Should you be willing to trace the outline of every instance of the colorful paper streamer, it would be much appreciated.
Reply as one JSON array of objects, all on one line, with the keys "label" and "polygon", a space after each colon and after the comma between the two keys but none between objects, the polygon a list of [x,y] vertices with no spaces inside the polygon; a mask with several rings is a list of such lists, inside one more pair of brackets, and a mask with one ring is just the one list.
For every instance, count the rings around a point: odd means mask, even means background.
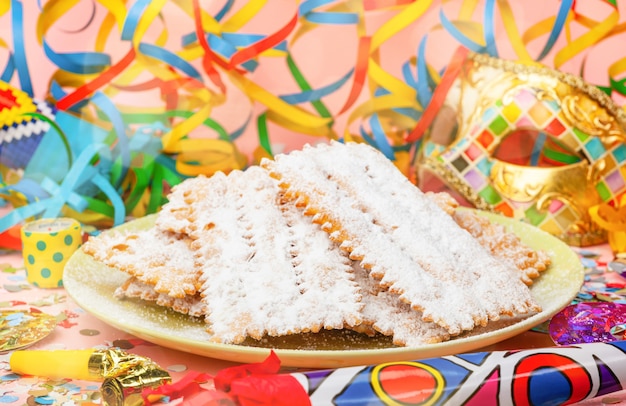
[{"label": "colorful paper streamer", "polygon": [[[6,55],[0,79],[34,98],[45,99],[58,116],[73,116],[58,126],[72,148],[63,172],[52,179],[58,186],[66,176],[80,169],[87,175],[70,185],[43,188],[42,179],[25,174],[19,181],[5,168],[2,196],[20,210],[0,220],[0,232],[35,216],[72,215],[89,224],[117,225],[129,215],[140,216],[156,211],[165,201],[164,192],[186,177],[244,168],[275,151],[274,133],[287,133],[293,144],[310,142],[310,138],[356,140],[373,144],[410,176],[412,160],[429,117],[422,117],[428,110],[445,69],[428,61],[435,49],[450,56],[458,46],[496,56],[507,54],[501,42],[505,38],[514,58],[524,61],[537,60],[559,69],[575,62],[582,73],[590,51],[605,41],[624,34],[626,24],[621,22],[617,3],[607,0],[594,0],[601,12],[590,15],[572,0],[561,1],[542,19],[517,19],[516,12],[521,5],[508,1],[373,0],[362,2],[326,0],[306,0],[285,11],[271,23],[257,24],[276,4],[268,0],[226,1],[216,6],[199,0],[119,1],[92,2],[88,13],[77,11],[77,0],[50,0],[37,9],[19,0],[12,0],[0,6],[0,17],[5,23],[0,31],[0,52]],[[351,67],[326,78],[325,83],[308,79],[313,69],[299,62],[299,43],[333,26],[351,33],[356,52]],[[280,81],[292,82],[294,91],[277,91],[255,74],[278,59],[286,66]],[[621,76],[626,69],[623,57],[607,66],[607,83],[599,84],[609,94],[626,94]],[[248,102],[235,108],[240,119],[236,125],[223,123],[217,111],[227,109],[235,91],[244,95]],[[38,88],[33,77],[35,57],[43,57],[53,68],[46,88]],[[389,45],[409,31],[422,32],[416,49],[405,53]],[[74,147],[81,132],[100,146],[86,162],[79,159],[86,146]],[[30,27],[23,22],[36,12],[35,43],[28,42]],[[256,145],[245,145],[252,153],[242,152],[242,134],[254,133]],[[400,51],[400,65],[392,67],[382,55]],[[78,28],[66,29],[65,24],[79,14],[82,18]],[[440,35],[450,38],[448,49],[437,49]],[[331,58],[315,62],[331,68],[336,62]],[[147,138],[139,133],[147,128],[159,128]],[[60,151],[50,149],[50,157],[59,160]],[[149,106],[133,100],[139,98],[150,98]],[[59,42],[59,31],[73,39]],[[324,49],[333,49],[334,43],[319,42]],[[385,14],[383,23],[373,23],[374,17]],[[24,194],[24,185],[39,185]],[[334,101],[342,91],[341,102]],[[524,4],[524,11],[535,6]],[[76,44],[70,51],[65,44]]]}]

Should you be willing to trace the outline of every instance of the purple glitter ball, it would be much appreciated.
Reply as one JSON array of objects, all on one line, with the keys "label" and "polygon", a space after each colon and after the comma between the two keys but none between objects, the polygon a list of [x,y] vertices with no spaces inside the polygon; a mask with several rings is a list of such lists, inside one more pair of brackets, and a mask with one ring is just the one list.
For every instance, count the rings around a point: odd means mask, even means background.
[{"label": "purple glitter ball", "polygon": [[582,343],[607,342],[626,339],[626,304],[607,302],[589,302],[570,305],[554,316],[549,325],[549,334],[556,345],[569,345]]}]

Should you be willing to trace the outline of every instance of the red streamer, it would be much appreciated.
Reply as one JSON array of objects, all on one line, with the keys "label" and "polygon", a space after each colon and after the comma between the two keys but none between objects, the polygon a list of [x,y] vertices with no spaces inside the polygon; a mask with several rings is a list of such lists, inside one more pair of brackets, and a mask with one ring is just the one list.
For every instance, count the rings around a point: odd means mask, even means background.
[{"label": "red streamer", "polygon": [[375,10],[394,7],[413,3],[416,0],[364,0],[363,2],[364,10],[367,11]]},{"label": "red streamer", "polygon": [[196,35],[199,43],[205,52],[202,61],[202,65],[210,80],[220,89],[222,93],[226,94],[226,87],[219,73],[214,67],[214,63],[220,65],[226,69],[229,67],[214,53],[212,51],[206,39],[204,30],[203,30],[201,18],[201,10],[199,0],[193,0],[194,19]]},{"label": "red streamer", "polygon": [[16,250],[22,250],[21,233],[21,225],[16,225],[1,233],[0,234],[0,248]]},{"label": "red streamer", "polygon": [[368,67],[369,56],[371,44],[371,37],[365,36],[360,38],[358,49],[357,60],[355,68],[355,74],[353,84],[347,100],[338,114],[341,114],[348,110],[354,103],[357,99],[365,83]]},{"label": "red streamer", "polygon": [[131,63],[135,57],[135,51],[132,47],[127,54],[116,64],[112,66],[92,81],[81,86],[73,92],[68,94],[56,102],[56,107],[61,110],[67,110],[75,104],[83,100],[100,88],[111,82],[111,80],[124,71]]},{"label": "red streamer", "polygon": [[[273,350],[263,362],[235,366],[221,370],[214,378],[207,374],[196,372],[190,372],[176,383],[163,385],[155,389],[147,388],[142,393],[142,397],[146,405],[151,405],[149,398],[154,395],[165,396],[172,399],[184,398],[182,405],[188,406],[201,404],[206,405],[277,406],[310,406],[311,402],[307,393],[294,376],[286,374],[278,374],[280,367],[280,360]],[[216,390],[203,389],[199,384],[212,379]]]},{"label": "red streamer", "polygon": [[228,66],[232,69],[238,65],[254,58],[263,52],[277,45],[286,39],[289,34],[294,30],[298,21],[297,12],[286,25],[274,33],[250,45],[235,52],[231,57]]},{"label": "red streamer", "polygon": [[419,121],[416,126],[406,139],[407,142],[414,142],[421,138],[436,116],[442,106],[449,91],[454,81],[459,74],[469,51],[463,47],[458,47],[451,61],[448,65],[441,81],[436,88],[430,102],[424,111]]}]

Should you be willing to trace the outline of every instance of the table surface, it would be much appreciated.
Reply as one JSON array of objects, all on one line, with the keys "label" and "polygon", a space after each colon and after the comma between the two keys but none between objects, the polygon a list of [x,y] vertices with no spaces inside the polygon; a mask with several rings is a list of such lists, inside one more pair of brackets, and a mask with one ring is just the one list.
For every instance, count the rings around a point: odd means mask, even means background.
[{"label": "table surface", "polygon": [[[162,347],[137,338],[110,326],[84,311],[74,303],[62,288],[50,289],[39,289],[28,284],[23,266],[23,259],[20,252],[11,251],[0,254],[0,311],[36,309],[56,317],[57,325],[52,334],[30,347],[30,349],[54,350],[59,349],[84,349],[95,348],[102,349],[118,347],[138,355],[148,357],[170,373],[174,382],[181,378],[191,371],[195,371],[213,374],[224,368],[235,365],[231,362],[207,358]],[[9,363],[11,352],[0,354],[0,405],[16,405],[33,404],[33,397],[45,394],[57,404],[61,404],[65,406],[77,404],[85,405],[98,404],[94,399],[98,396],[99,383],[64,379],[51,379],[16,375],[10,370]],[[547,333],[528,331],[514,337],[490,346],[482,348],[476,351],[493,351],[538,348],[555,346]],[[582,402],[586,405],[600,405],[608,403],[626,403],[626,390]],[[611,255],[607,246],[597,246],[595,251],[603,255]]]}]

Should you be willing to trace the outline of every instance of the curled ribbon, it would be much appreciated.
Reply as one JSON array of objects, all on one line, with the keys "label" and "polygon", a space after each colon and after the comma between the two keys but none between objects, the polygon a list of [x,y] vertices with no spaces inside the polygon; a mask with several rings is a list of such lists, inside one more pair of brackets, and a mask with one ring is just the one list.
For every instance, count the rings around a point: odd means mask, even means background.
[{"label": "curled ribbon", "polygon": [[[507,0],[471,0],[434,2],[430,0],[367,0],[362,2],[333,0],[306,0],[283,12],[273,26],[254,24],[272,2],[268,0],[226,1],[210,13],[198,0],[96,0],[83,28],[68,33],[80,37],[87,28],[95,28],[94,48],[69,52],[51,34],[79,4],[78,0],[46,1],[39,11],[36,28],[36,45],[56,70],[52,73],[44,96],[59,110],[104,133],[98,150],[82,168],[84,175],[72,186],[44,186],[37,180],[37,190],[24,195],[22,185],[4,184],[4,196],[21,205],[18,213],[2,223],[1,232],[27,217],[67,211],[89,222],[118,224],[129,214],[139,216],[159,210],[168,188],[189,176],[241,169],[274,152],[271,129],[278,126],[292,137],[306,136],[370,143],[408,174],[412,156],[420,147],[421,136],[441,103],[440,97],[455,67],[453,57],[446,67],[435,67],[429,62],[429,50],[434,47],[433,34],[443,32],[450,36],[455,47],[502,57],[505,50],[500,44],[504,37],[518,60],[550,63],[558,70],[580,57],[582,75],[587,50],[626,31],[626,23],[621,23],[616,1],[596,0],[602,12],[587,17],[574,0],[562,0],[549,17],[526,24],[515,17],[518,4]],[[315,84],[309,79],[293,51],[294,44],[324,27],[343,27],[354,35],[356,51],[350,67]],[[13,0],[0,3],[0,18],[10,19],[11,40],[0,37],[0,49],[7,54],[5,66],[0,71],[0,81],[17,83],[26,94],[34,96],[31,55],[38,51],[25,42],[24,21],[26,2]],[[431,23],[411,54],[397,66],[387,66],[386,48],[400,33]],[[280,80],[293,82],[295,89],[278,94],[254,76],[269,58],[283,59],[287,77]],[[605,92],[625,94],[626,57],[620,57],[608,66]],[[218,113],[238,91],[247,101],[238,107],[236,124],[221,123]],[[251,157],[240,151],[245,134],[253,130],[258,145]],[[566,165],[571,158],[556,148],[536,157]],[[186,27],[179,38],[172,38],[171,8],[178,8],[176,25]],[[66,151],[69,175],[80,160],[81,150]],[[387,21],[370,26],[369,12],[386,13]],[[125,101],[150,92],[150,106]],[[70,150],[75,143],[73,128],[51,128],[70,137]],[[333,60],[323,60],[319,64],[334,65]],[[250,26],[266,32],[250,32]],[[25,196],[44,196],[36,201]],[[341,91],[339,102],[332,99]]]}]

